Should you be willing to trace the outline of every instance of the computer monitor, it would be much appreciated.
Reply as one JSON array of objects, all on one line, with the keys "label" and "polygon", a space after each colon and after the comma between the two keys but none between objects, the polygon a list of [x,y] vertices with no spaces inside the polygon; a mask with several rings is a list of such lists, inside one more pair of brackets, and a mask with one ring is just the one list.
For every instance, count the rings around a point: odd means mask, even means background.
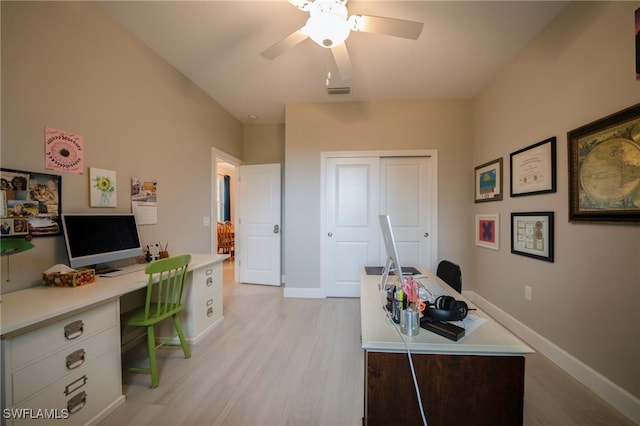
[{"label": "computer monitor", "polygon": [[61,218],[64,237],[70,266],[76,268],[92,265],[106,265],[111,262],[136,257],[142,255],[143,251],[134,214],[62,214]]},{"label": "computer monitor", "polygon": [[380,215],[379,220],[387,257],[383,271],[381,285],[382,289],[386,284],[387,280],[390,273],[393,272],[396,277],[402,277],[403,275],[401,264],[399,259],[397,247],[392,229],[390,217],[387,215]]}]

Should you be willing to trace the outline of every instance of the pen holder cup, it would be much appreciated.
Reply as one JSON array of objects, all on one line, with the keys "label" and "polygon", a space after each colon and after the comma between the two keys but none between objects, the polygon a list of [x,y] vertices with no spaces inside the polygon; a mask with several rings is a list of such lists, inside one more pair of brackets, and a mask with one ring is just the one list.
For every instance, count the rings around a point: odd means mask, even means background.
[{"label": "pen holder cup", "polygon": [[169,256],[169,255],[168,251],[159,251],[159,258],[161,259],[168,258]]},{"label": "pen holder cup", "polygon": [[410,336],[415,336],[419,334],[419,330],[420,326],[419,321],[419,311],[415,311],[408,309],[404,309],[401,313],[400,329],[403,334]]}]

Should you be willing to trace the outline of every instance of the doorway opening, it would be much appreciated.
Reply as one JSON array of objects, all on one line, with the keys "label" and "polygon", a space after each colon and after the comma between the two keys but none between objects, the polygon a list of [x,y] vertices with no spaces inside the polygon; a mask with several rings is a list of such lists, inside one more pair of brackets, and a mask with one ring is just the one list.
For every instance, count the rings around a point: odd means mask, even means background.
[{"label": "doorway opening", "polygon": [[235,237],[239,229],[236,210],[239,196],[237,189],[237,172],[241,161],[221,151],[213,149],[212,186],[213,190],[212,199],[212,209],[211,216],[213,220],[211,231],[211,253],[216,254],[229,254],[230,258],[225,261],[225,265],[230,264],[224,268],[234,277],[233,281],[238,282],[238,277],[236,265],[238,252]]}]

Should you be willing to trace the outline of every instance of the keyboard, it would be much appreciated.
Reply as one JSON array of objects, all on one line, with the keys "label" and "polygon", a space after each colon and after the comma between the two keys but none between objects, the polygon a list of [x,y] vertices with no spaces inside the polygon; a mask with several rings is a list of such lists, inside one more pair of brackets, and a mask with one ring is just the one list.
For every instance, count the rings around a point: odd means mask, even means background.
[{"label": "keyboard", "polygon": [[436,297],[449,295],[449,293],[440,286],[437,282],[430,280],[426,277],[421,277],[419,278],[414,278],[414,280],[418,282],[420,286],[420,298],[429,302],[432,303],[438,298]]},{"label": "keyboard", "polygon": [[115,277],[140,271],[142,271],[146,268],[147,264],[135,264],[116,268],[105,273],[100,273],[99,276],[106,277]]}]

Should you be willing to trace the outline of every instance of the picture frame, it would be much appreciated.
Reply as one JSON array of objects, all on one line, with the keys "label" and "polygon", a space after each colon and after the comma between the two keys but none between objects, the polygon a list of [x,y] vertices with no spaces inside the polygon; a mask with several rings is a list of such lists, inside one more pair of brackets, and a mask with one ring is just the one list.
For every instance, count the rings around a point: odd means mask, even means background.
[{"label": "picture frame", "polygon": [[91,167],[89,170],[89,193],[90,207],[104,207],[108,208],[117,207],[117,194],[116,173],[115,171]]},{"label": "picture frame", "polygon": [[640,223],[640,103],[568,132],[567,137],[569,166],[569,222],[632,223]]},{"label": "picture frame", "polygon": [[554,262],[554,212],[518,212],[516,213],[511,213],[511,253],[529,257],[549,262]]},{"label": "picture frame", "polygon": [[510,196],[514,197],[550,193],[556,192],[556,137],[551,137],[510,154]]},{"label": "picture frame", "polygon": [[500,231],[499,222],[499,214],[479,214],[475,216],[475,245],[495,250],[499,250]]},{"label": "picture frame", "polygon": [[501,156],[500,158],[490,161],[479,166],[475,167],[475,203],[495,201],[499,201],[503,199],[503,194],[502,190],[503,186],[502,180],[503,172],[503,160]]},{"label": "picture frame", "polygon": [[4,194],[3,213],[0,232],[6,236],[31,235],[35,237],[60,235],[61,231],[60,215],[61,211],[61,176],[46,173],[25,171],[5,168],[0,168],[0,188]]}]

